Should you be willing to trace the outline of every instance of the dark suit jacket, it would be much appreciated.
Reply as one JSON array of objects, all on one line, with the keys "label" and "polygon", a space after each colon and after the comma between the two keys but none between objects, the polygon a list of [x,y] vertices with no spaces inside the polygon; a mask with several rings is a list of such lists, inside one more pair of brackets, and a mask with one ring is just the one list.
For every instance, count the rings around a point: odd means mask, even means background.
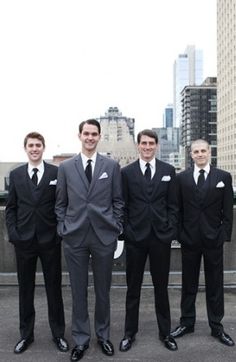
[{"label": "dark suit jacket", "polygon": [[37,188],[37,192],[33,192],[33,185],[27,171],[27,164],[18,167],[10,172],[10,180],[9,193],[6,208],[6,223],[9,237],[9,241],[18,246],[24,246],[32,241],[36,234],[39,244],[45,244],[59,242],[60,240],[56,231],[56,217],[54,209],[55,205],[55,195],[57,176],[57,167],[44,162],[44,174]]},{"label": "dark suit jacket", "polygon": [[149,193],[146,181],[140,169],[139,160],[138,160],[121,169],[122,177],[123,193],[125,202],[124,229],[124,237],[125,241],[138,242],[145,239],[149,234],[152,227],[157,238],[163,242],[170,243],[177,235],[177,213],[178,209],[176,195],[176,180],[174,167],[168,164],[156,159],[156,172],[152,180],[152,192]]},{"label": "dark suit jacket", "polygon": [[211,166],[209,174],[207,178],[206,187],[202,199],[193,177],[193,168],[184,171],[177,175],[177,189],[180,208],[180,214],[179,235],[178,240],[185,245],[198,245],[203,242],[209,248],[220,246],[225,241],[230,241],[232,229],[233,211],[233,199],[232,180],[231,176],[228,172],[215,168]]}]

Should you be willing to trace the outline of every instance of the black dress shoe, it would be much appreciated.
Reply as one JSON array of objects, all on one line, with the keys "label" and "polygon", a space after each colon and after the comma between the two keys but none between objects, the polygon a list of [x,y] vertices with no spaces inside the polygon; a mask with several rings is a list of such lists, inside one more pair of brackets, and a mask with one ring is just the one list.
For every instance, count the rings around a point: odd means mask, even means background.
[{"label": "black dress shoe", "polygon": [[72,350],[70,360],[76,362],[74,361],[78,361],[83,358],[84,352],[85,350],[89,348],[89,346],[87,345],[80,345],[82,346],[76,345]]},{"label": "black dress shoe", "polygon": [[172,351],[176,351],[178,348],[177,344],[172,336],[165,336],[167,337],[160,336],[160,339],[164,344],[166,348]]},{"label": "black dress shoe", "polygon": [[31,338],[25,339],[21,339],[21,340],[17,342],[16,346],[14,348],[14,353],[19,354],[25,351],[28,347],[34,340],[34,339],[32,336]]},{"label": "black dress shoe", "polygon": [[98,344],[100,345],[102,351],[105,355],[110,356],[114,355],[114,348],[112,343],[108,340],[98,340]]},{"label": "black dress shoe", "polygon": [[124,337],[121,341],[119,346],[119,350],[123,352],[125,352],[129,350],[132,346],[133,341],[134,343],[135,338],[133,337],[134,338],[128,337]]},{"label": "black dress shoe", "polygon": [[224,332],[216,333],[212,332],[212,336],[219,339],[220,342],[228,346],[234,346],[235,344],[232,338],[227,334],[223,331]]},{"label": "black dress shoe", "polygon": [[195,332],[194,331],[194,327],[192,326],[183,326],[179,325],[181,326],[176,327],[176,329],[170,333],[170,337],[171,336],[175,338],[181,337],[186,334],[191,333]]},{"label": "black dress shoe", "polygon": [[69,350],[69,346],[67,341],[63,338],[65,337],[57,337],[53,338],[53,340],[57,347],[59,351],[63,352],[67,352]]}]

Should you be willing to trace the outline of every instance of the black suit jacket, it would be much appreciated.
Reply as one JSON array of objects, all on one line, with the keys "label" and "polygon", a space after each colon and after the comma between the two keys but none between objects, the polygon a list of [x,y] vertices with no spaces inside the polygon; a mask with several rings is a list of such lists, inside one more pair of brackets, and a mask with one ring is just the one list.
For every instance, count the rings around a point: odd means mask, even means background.
[{"label": "black suit jacket", "polygon": [[177,210],[178,212],[176,193],[176,179],[174,167],[168,164],[156,159],[156,172],[152,180],[152,192],[149,194],[147,183],[140,169],[139,159],[121,169],[123,192],[125,203],[124,226],[124,241],[137,242],[144,240],[149,234],[152,228],[157,238],[161,241],[168,243],[177,237]]},{"label": "black suit jacket", "polygon": [[28,174],[27,169],[28,165],[19,166],[10,173],[9,193],[6,208],[6,223],[9,237],[9,241],[18,246],[25,246],[32,242],[32,241],[36,235],[39,244],[47,244],[56,243],[60,241],[56,231],[57,222],[54,210],[55,204],[55,194],[58,168],[55,166],[44,162],[44,174],[38,186],[34,191],[34,186]]},{"label": "black suit jacket", "polygon": [[233,197],[232,180],[231,176],[228,172],[215,168],[211,166],[209,174],[205,183],[205,189],[202,196],[197,187],[193,177],[193,168],[184,171],[177,175],[177,189],[180,208],[180,213],[179,234],[178,239],[183,245],[196,246],[202,243],[207,247],[212,248],[219,246],[225,241],[230,241],[232,229],[233,211]]}]

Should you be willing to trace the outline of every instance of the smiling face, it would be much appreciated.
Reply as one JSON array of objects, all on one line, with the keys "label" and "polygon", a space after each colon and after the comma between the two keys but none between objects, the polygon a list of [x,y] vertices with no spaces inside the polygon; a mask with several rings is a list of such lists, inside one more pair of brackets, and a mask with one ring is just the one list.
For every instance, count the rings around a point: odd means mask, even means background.
[{"label": "smiling face", "polygon": [[83,126],[81,133],[79,133],[79,138],[82,144],[82,153],[84,153],[87,157],[91,157],[96,151],[97,145],[101,137],[99,133],[98,127],[92,124],[88,124],[86,122]]},{"label": "smiling face", "polygon": [[191,156],[194,162],[199,168],[203,168],[208,164],[210,160],[211,154],[210,148],[207,142],[201,141],[196,141],[195,143],[194,141],[191,147]]},{"label": "smiling face", "polygon": [[138,149],[140,156],[143,161],[148,162],[152,160],[155,156],[156,152],[158,148],[158,144],[156,142],[154,138],[144,135],[142,135],[140,139],[140,141],[138,145]]},{"label": "smiling face", "polygon": [[36,138],[28,138],[24,148],[29,160],[29,161],[31,164],[36,166],[40,164],[42,160],[44,149],[45,151],[45,148],[42,141]]}]

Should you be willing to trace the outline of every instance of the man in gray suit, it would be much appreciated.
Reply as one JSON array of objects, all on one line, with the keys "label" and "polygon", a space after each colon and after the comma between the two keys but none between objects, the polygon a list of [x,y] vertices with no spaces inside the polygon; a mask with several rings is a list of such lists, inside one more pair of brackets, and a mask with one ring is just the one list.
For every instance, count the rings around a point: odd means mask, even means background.
[{"label": "man in gray suit", "polygon": [[81,153],[72,158],[61,163],[58,172],[56,208],[58,223],[58,234],[63,237],[64,252],[69,272],[72,291],[73,306],[72,317],[72,334],[75,344],[71,354],[71,361],[79,361],[83,356],[85,350],[89,347],[90,337],[90,327],[87,298],[88,276],[88,269],[90,257],[93,273],[96,300],[94,322],[97,339],[103,353],[109,356],[114,355],[114,348],[109,339],[110,325],[110,296],[109,298],[114,253],[118,236],[122,232],[123,202],[122,197],[120,168],[117,162],[101,155],[96,150],[100,137],[100,124],[95,118],[80,123],[79,128],[79,138],[82,144],[82,149]]}]

